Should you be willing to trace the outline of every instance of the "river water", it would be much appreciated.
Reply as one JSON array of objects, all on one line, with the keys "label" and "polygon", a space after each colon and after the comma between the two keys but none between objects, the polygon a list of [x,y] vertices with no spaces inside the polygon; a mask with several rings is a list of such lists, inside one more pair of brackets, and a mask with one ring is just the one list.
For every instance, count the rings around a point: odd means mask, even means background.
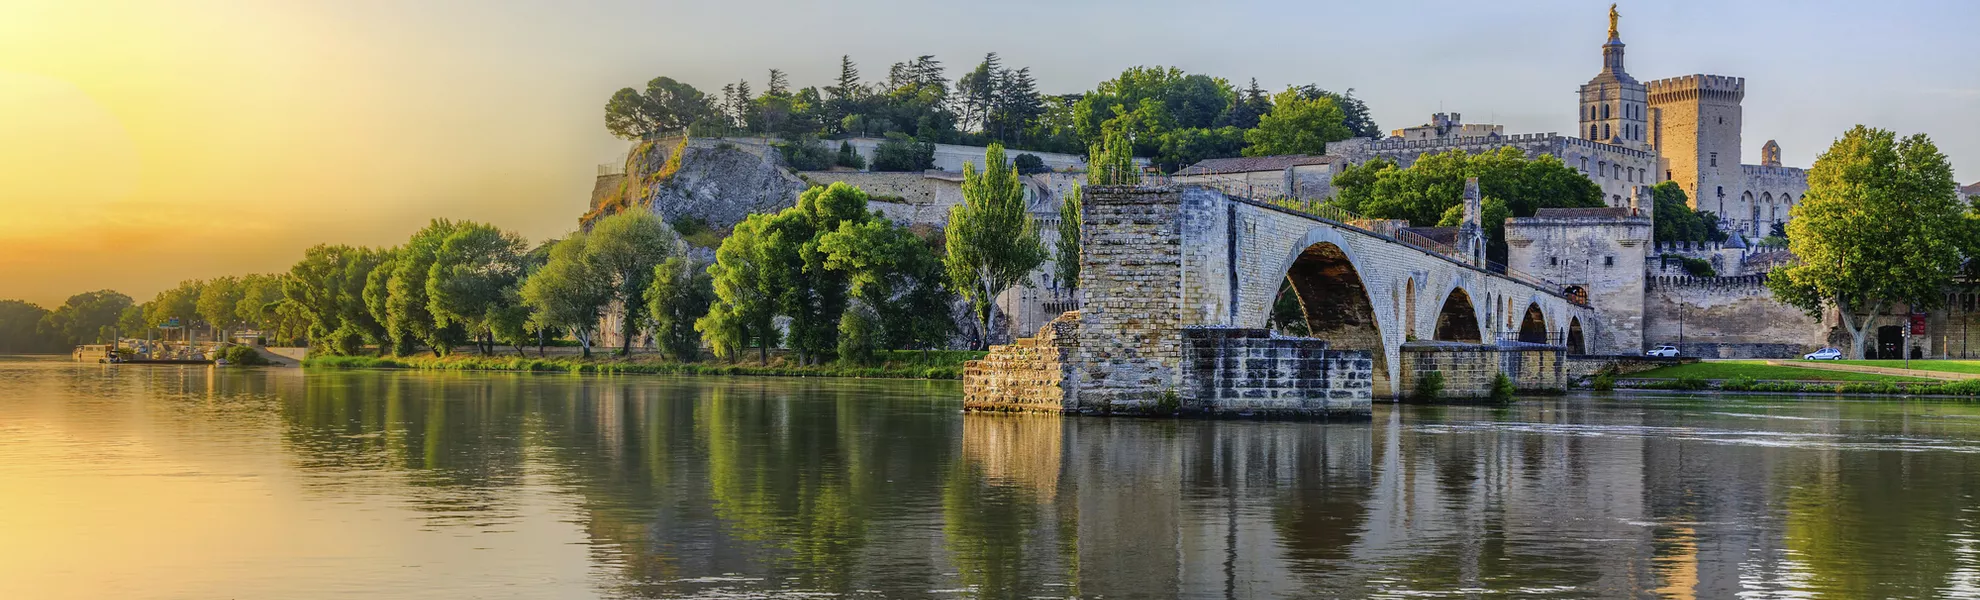
[{"label": "river water", "polygon": [[1084,418],[960,413],[958,385],[946,382],[267,370],[95,365],[0,358],[0,598],[638,598],[659,597],[1545,597],[1804,598],[1980,597],[1980,407],[1950,402],[1628,395],[1527,398],[1508,408],[1377,405],[1371,422],[1323,423]]}]

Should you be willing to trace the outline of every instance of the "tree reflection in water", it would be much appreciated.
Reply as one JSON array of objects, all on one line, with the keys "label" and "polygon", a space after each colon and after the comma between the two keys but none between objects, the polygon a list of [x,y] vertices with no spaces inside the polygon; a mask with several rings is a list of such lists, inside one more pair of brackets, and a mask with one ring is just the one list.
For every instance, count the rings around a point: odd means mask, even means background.
[{"label": "tree reflection in water", "polygon": [[[605,588],[627,596],[678,596],[730,591],[801,591],[916,597],[947,590],[974,596],[1360,596],[1389,593],[1719,597],[1745,591],[1809,591],[1841,598],[1957,595],[1975,576],[1976,408],[1935,404],[1928,419],[1885,404],[1709,406],[1681,400],[1528,399],[1510,408],[1382,406],[1371,423],[1306,423],[1093,418],[958,413],[953,383],[326,372],[307,376],[301,390],[274,389],[285,445],[322,494],[368,493],[426,510],[435,526],[488,526],[520,518],[510,500],[531,488],[569,496]],[[395,473],[402,486],[352,490],[352,472]]]}]

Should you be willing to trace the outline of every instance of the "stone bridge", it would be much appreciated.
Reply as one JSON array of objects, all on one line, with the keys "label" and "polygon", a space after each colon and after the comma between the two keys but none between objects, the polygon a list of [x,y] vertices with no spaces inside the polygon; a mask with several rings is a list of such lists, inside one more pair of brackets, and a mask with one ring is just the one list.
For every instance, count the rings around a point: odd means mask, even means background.
[{"label": "stone bridge", "polygon": [[[1498,373],[1558,378],[1562,353],[1580,354],[1603,338],[1587,305],[1551,284],[1486,267],[1481,234],[1452,246],[1409,235],[1391,223],[1357,220],[1348,215],[1236,197],[1199,186],[1132,187],[1090,187],[1085,192],[1082,267],[1083,309],[1060,318],[1037,338],[997,350],[966,373],[966,406],[975,409],[1076,410],[1194,409],[1211,412],[1366,413],[1368,399],[1406,394],[1415,378],[1404,373],[1434,369],[1470,390]],[[1263,332],[1283,291],[1297,300],[1312,339],[1285,338]],[[1472,218],[1460,236],[1476,231],[1477,198],[1474,190],[1466,195]],[[1537,349],[1551,354],[1552,363],[1537,365],[1524,352]]]}]

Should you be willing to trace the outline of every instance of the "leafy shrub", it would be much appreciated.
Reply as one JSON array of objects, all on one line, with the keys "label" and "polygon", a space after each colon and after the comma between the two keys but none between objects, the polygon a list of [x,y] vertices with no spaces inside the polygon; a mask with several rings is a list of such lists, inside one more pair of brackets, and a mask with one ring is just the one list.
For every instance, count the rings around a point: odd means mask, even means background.
[{"label": "leafy shrub", "polygon": [[1681,256],[1673,254],[1664,254],[1663,259],[1675,259],[1680,261],[1687,274],[1697,277],[1712,277],[1717,275],[1715,271],[1708,260],[1698,258]]},{"label": "leafy shrub", "polygon": [[836,163],[838,166],[856,169],[864,169],[866,165],[864,157],[856,152],[850,144],[842,141],[836,159]]},{"label": "leafy shrub", "polygon": [[1709,388],[1709,383],[1705,380],[1701,378],[1693,376],[1682,376],[1673,381],[1674,389],[1689,390],[1702,390]]},{"label": "leafy shrub", "polygon": [[898,132],[889,132],[887,140],[880,143],[876,148],[871,170],[876,171],[921,171],[933,168],[935,144],[924,142],[918,142],[914,138]]},{"label": "leafy shrub", "polygon": [[1489,394],[1489,399],[1494,402],[1501,403],[1507,403],[1512,401],[1516,393],[1515,385],[1510,378],[1503,373],[1497,373],[1494,378]]},{"label": "leafy shrub", "polygon": [[1418,375],[1414,396],[1415,401],[1432,402],[1439,400],[1442,395],[1445,381],[1441,371],[1427,371]]},{"label": "leafy shrub", "polygon": [[227,347],[220,351],[216,357],[231,364],[243,366],[262,366],[274,364],[251,347],[235,345]]},{"label": "leafy shrub", "polygon": [[1613,372],[1608,371],[1604,371],[1597,374],[1593,379],[1591,384],[1593,389],[1597,391],[1611,391],[1615,389],[1616,379]]},{"label": "leafy shrub", "polygon": [[786,162],[791,168],[802,171],[812,171],[828,169],[835,164],[835,156],[814,138],[806,137],[774,145],[782,153]]},{"label": "leafy shrub", "polygon": [[1728,392],[1763,392],[1757,389],[1760,384],[1760,380],[1741,374],[1737,374],[1739,375],[1719,383],[1719,388]]},{"label": "leafy shrub", "polygon": [[1017,155],[1012,164],[1019,174],[1028,175],[1049,172],[1052,170],[1045,165],[1042,159],[1035,155],[1027,153]]}]

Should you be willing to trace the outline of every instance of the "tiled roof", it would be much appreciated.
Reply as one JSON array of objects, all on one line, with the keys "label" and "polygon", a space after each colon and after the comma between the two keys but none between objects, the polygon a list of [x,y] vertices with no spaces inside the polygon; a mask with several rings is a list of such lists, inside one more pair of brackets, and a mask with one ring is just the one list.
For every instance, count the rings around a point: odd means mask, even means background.
[{"label": "tiled roof", "polygon": [[1200,175],[1224,173],[1235,173],[1283,170],[1295,166],[1329,164],[1338,161],[1339,157],[1320,155],[1279,155],[1275,156],[1207,159],[1176,172],[1176,176]]},{"label": "tiled roof", "polygon": [[1962,194],[1970,196],[1980,196],[1980,182],[1976,182],[1973,184],[1961,187]]},{"label": "tiled roof", "polygon": [[1534,216],[1538,218],[1620,218],[1629,216],[1628,209],[1616,207],[1602,207],[1600,208],[1544,208],[1537,210]]}]

